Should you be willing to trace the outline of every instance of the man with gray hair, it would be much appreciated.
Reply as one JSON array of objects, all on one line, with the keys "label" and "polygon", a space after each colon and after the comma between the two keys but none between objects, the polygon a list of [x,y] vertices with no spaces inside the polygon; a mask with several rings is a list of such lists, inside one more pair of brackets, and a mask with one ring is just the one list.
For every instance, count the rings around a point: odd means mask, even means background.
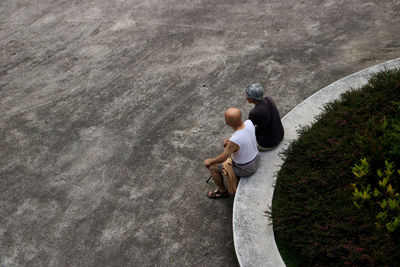
[{"label": "man with gray hair", "polygon": [[283,138],[284,134],[284,130],[281,121],[280,117],[279,112],[273,100],[269,97],[264,97],[264,91],[262,85],[259,83],[254,83],[246,86],[246,97],[248,102],[253,104],[256,106],[249,113],[248,119],[252,121],[255,127],[255,130],[258,149],[261,151],[271,150],[281,142]]}]

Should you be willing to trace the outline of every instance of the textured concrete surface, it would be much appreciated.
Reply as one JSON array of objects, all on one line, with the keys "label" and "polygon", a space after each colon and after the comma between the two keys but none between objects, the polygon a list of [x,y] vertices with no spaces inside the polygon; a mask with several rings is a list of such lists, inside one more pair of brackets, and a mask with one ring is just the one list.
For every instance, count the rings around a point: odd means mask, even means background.
[{"label": "textured concrete surface", "polygon": [[265,212],[272,204],[275,180],[275,175],[283,162],[279,154],[288,148],[290,143],[298,137],[297,130],[302,126],[311,124],[316,116],[323,110],[324,105],[340,97],[341,94],[353,88],[359,88],[366,84],[370,76],[374,73],[387,69],[400,68],[400,58],[373,66],[346,77],[327,86],[314,94],[302,102],[286,115],[282,120],[283,125],[285,129],[285,137],[281,144],[275,149],[269,152],[265,152],[261,153],[260,162],[262,166],[253,176],[248,179],[241,179],[235,197],[233,215],[234,244],[238,260],[240,266],[267,266],[276,267],[285,265],[281,257],[274,239],[273,227]]},{"label": "textured concrete surface", "polygon": [[2,0],[0,7],[0,266],[110,266],[176,266],[237,265],[232,238],[232,200],[214,201],[205,198],[205,192],[215,187],[204,183],[208,171],[203,166],[203,159],[222,152],[221,140],[231,133],[224,124],[223,113],[228,106],[238,106],[245,114],[253,107],[244,100],[244,85],[256,81],[261,82],[277,103],[282,115],[319,89],[336,80],[360,69],[397,57],[400,53],[400,5],[398,1],[330,0],[293,1],[285,0],[262,1],[158,0],[83,1],[65,0]]}]

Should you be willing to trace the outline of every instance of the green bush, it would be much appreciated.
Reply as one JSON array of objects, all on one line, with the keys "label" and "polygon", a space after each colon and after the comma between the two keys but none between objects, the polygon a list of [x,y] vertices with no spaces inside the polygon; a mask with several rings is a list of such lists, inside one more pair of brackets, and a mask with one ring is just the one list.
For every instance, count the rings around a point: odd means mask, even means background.
[{"label": "green bush", "polygon": [[395,171],[393,164],[385,160],[385,170],[379,169],[376,172],[376,176],[371,175],[369,164],[366,158],[363,158],[358,166],[356,163],[352,169],[353,173],[356,177],[356,181],[351,185],[354,187],[353,198],[353,202],[356,208],[360,209],[363,208],[369,212],[373,212],[377,221],[375,224],[378,230],[386,230],[392,235],[396,230],[400,232],[400,196],[396,189],[398,189],[398,183],[400,179],[400,170]]},{"label": "green bush", "polygon": [[399,169],[400,157],[400,70],[392,70],[379,73],[373,76],[364,87],[343,94],[340,99],[326,105],[322,113],[313,125],[304,127],[299,130],[299,138],[291,144],[283,154],[284,162],[278,174],[272,206],[272,216],[275,236],[282,256],[288,266],[320,265],[324,266],[353,265],[369,266],[378,265],[389,266],[400,265],[400,247],[399,220],[395,208],[390,211],[390,205],[396,206],[396,193],[400,192],[400,176],[394,170],[383,188],[378,185],[387,175],[383,172],[389,168],[387,164],[394,163]]}]

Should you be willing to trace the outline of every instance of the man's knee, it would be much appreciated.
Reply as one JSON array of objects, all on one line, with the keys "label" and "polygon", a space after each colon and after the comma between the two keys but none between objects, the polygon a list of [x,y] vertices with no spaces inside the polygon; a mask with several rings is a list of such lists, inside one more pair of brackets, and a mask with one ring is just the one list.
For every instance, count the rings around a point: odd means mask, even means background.
[{"label": "man's knee", "polygon": [[211,165],[209,168],[210,172],[220,172],[219,168],[217,164],[213,164],[215,165]]}]

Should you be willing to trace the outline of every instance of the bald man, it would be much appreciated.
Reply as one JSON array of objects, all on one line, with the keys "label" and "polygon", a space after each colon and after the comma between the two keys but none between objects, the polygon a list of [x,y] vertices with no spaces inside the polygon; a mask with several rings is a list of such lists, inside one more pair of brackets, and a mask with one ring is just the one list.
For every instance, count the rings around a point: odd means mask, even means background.
[{"label": "bald man", "polygon": [[207,197],[213,199],[230,197],[223,181],[222,168],[222,163],[226,161],[231,156],[233,163],[233,171],[237,177],[246,177],[252,175],[257,170],[259,161],[256,137],[255,136],[255,128],[252,122],[249,120],[242,122],[240,109],[234,108],[229,108],[225,113],[225,120],[227,125],[233,128],[235,132],[233,134],[230,138],[223,141],[223,144],[225,148],[224,152],[217,157],[204,160],[205,167],[209,169],[211,176],[217,185],[218,187],[216,190],[207,192]]}]

